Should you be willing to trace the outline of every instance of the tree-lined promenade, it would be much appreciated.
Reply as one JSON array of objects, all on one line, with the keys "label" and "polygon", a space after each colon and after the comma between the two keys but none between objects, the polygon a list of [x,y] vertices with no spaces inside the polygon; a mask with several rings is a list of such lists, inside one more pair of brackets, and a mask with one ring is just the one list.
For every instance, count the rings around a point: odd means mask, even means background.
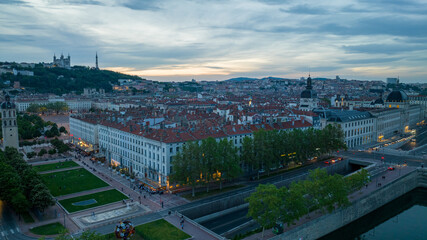
[{"label": "tree-lined promenade", "polygon": [[292,162],[297,163],[303,163],[309,158],[327,154],[347,147],[344,142],[344,135],[339,126],[331,125],[327,125],[323,130],[309,129],[304,131],[296,129],[291,131],[266,131],[262,129],[254,133],[253,138],[247,137],[243,138],[242,147],[239,152],[232,142],[224,139],[218,141],[211,137],[198,142],[199,141],[188,142],[184,144],[181,150],[174,158],[172,162],[173,168],[171,178],[171,182],[190,185],[192,188],[192,194],[195,195],[195,187],[199,185],[206,184],[208,192],[210,182],[218,182],[221,190],[223,181],[233,179],[239,176],[244,172],[251,173],[260,171],[261,169],[269,173],[271,169],[287,166]]},{"label": "tree-lined promenade", "polygon": [[60,112],[64,112],[68,111],[69,107],[68,107],[67,103],[63,102],[50,102],[52,103],[42,104],[33,104],[35,103],[30,104],[26,111],[32,113],[41,113],[43,114],[47,112],[54,112],[58,113]]},{"label": "tree-lined promenade", "polygon": [[349,203],[348,195],[352,192],[360,189],[369,182],[369,176],[367,170],[363,169],[357,173],[345,178],[341,175],[337,174],[333,175],[328,175],[325,169],[317,169],[310,172],[306,180],[292,183],[289,187],[285,187],[277,188],[274,184],[259,185],[254,193],[245,200],[249,203],[248,217],[250,216],[264,228],[269,228],[280,222],[289,225],[293,224],[302,217],[316,210],[323,212],[330,212],[336,208],[347,206]]}]

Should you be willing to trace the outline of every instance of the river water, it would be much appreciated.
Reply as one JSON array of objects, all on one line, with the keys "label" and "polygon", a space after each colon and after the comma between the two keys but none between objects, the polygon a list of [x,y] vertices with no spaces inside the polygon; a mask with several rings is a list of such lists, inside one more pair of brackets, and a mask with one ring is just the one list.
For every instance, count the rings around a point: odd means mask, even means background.
[{"label": "river water", "polygon": [[427,189],[418,188],[393,201],[386,205],[330,234],[325,236],[320,240],[427,240]]}]

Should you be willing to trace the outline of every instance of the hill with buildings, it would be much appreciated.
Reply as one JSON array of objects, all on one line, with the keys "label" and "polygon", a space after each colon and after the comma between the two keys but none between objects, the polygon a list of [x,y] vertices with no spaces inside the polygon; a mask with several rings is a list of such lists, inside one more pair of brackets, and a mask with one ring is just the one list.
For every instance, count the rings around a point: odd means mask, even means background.
[{"label": "hill with buildings", "polygon": [[141,78],[137,76],[133,76],[107,70],[102,70],[95,68],[91,68],[83,66],[74,66],[68,69],[59,67],[47,67],[42,64],[35,64],[31,66],[22,66],[22,64],[14,63],[5,63],[0,62],[1,70],[0,74],[0,79],[3,84],[3,87],[13,86],[14,82],[19,82],[21,87],[37,93],[54,93],[58,95],[74,91],[77,93],[82,93],[84,88],[88,88],[105,89],[106,92],[112,92],[112,84],[117,84],[119,79],[131,79],[136,80]]}]

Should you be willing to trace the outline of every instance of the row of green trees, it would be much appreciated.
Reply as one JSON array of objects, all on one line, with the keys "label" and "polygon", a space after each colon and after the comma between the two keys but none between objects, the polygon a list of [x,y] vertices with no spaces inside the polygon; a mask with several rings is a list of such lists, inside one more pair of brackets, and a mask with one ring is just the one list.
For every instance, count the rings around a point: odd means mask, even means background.
[{"label": "row of green trees", "polygon": [[53,148],[48,151],[45,149],[41,149],[38,153],[34,152],[30,152],[26,154],[28,158],[31,158],[36,156],[36,155],[40,157],[48,153],[50,155],[52,155],[56,153],[60,153],[58,154],[64,153],[70,150],[70,147],[61,140],[60,140],[56,138],[50,141],[50,143],[56,148]]},{"label": "row of green trees", "polygon": [[[171,179],[172,182],[188,184],[192,186],[194,195],[194,188],[198,185],[218,180],[221,190],[223,179],[232,179],[238,177],[245,169],[249,173],[263,169],[269,173],[271,169],[287,166],[291,162],[297,162],[302,163],[310,157],[318,156],[345,148],[344,137],[343,133],[339,126],[329,125],[322,130],[310,129],[304,131],[297,129],[290,131],[266,131],[262,129],[254,133],[253,138],[247,137],[243,138],[241,151],[239,156],[236,148],[231,141],[225,139],[218,142],[210,137],[199,142],[187,142],[174,158],[172,162],[173,168]],[[207,191],[209,191],[209,184],[207,184]]]},{"label": "row of green trees", "polygon": [[40,211],[44,211],[48,207],[54,204],[52,197],[49,190],[43,182],[39,174],[29,165],[24,161],[22,157],[15,148],[6,147],[5,151],[0,151],[0,199],[7,202],[19,214],[24,213],[30,209],[36,209]]},{"label": "row of green trees", "polygon": [[268,172],[272,169],[287,165],[291,162],[304,163],[308,158],[330,153],[337,150],[346,148],[344,141],[344,135],[339,125],[327,125],[324,129],[320,130],[310,128],[306,130],[295,129],[291,131],[266,131],[262,129],[254,133],[254,138],[243,138],[241,157],[242,163],[247,167],[249,171],[263,169]]},{"label": "row of green trees", "polygon": [[68,111],[69,107],[68,107],[67,103],[63,102],[49,102],[51,103],[43,104],[33,104],[35,103],[30,104],[26,111],[32,113],[38,113],[53,112],[60,113],[58,112]]},{"label": "row of green trees", "polygon": [[207,183],[207,191],[209,191],[209,182],[214,181],[219,181],[221,190],[223,180],[228,179],[232,179],[240,175],[241,169],[239,163],[239,158],[236,149],[231,141],[224,139],[218,142],[214,138],[210,137],[209,138],[202,140],[200,145],[198,142],[188,142],[183,145],[183,149],[175,156],[172,162],[173,166],[173,174],[171,177],[172,182],[177,182],[183,184],[188,184],[192,186],[192,195],[195,196],[195,186],[202,183]]},{"label": "row of green trees", "polygon": [[325,169],[317,169],[310,172],[306,180],[292,183],[289,187],[285,187],[278,188],[273,184],[259,185],[253,193],[246,200],[249,204],[248,216],[252,217],[256,221],[264,228],[268,228],[273,226],[279,222],[288,224],[288,226],[292,224],[303,216],[308,215],[315,210],[319,210],[324,213],[333,211],[337,207],[341,207],[349,204],[348,194],[355,190],[360,189],[369,182],[369,173],[364,169],[349,177],[345,178],[339,174],[332,175],[328,175]]}]

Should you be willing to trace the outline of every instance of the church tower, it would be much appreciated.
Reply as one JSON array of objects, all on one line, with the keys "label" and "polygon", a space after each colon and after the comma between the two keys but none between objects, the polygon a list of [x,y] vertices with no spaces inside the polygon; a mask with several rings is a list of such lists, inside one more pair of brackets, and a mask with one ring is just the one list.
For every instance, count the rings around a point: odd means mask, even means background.
[{"label": "church tower", "polygon": [[299,109],[303,111],[312,111],[313,109],[318,107],[318,103],[317,94],[315,90],[313,90],[312,81],[310,74],[308,78],[307,79],[307,83],[306,88],[305,90],[301,92]]},{"label": "church tower", "polygon": [[98,56],[96,51],[96,69],[99,70],[98,63]]},{"label": "church tower", "polygon": [[16,117],[16,111],[15,104],[10,102],[10,96],[6,94],[5,98],[5,102],[1,103],[2,123],[3,145],[3,149],[5,149],[5,147],[13,147],[17,149],[18,149],[19,145],[18,133],[18,129]]}]

